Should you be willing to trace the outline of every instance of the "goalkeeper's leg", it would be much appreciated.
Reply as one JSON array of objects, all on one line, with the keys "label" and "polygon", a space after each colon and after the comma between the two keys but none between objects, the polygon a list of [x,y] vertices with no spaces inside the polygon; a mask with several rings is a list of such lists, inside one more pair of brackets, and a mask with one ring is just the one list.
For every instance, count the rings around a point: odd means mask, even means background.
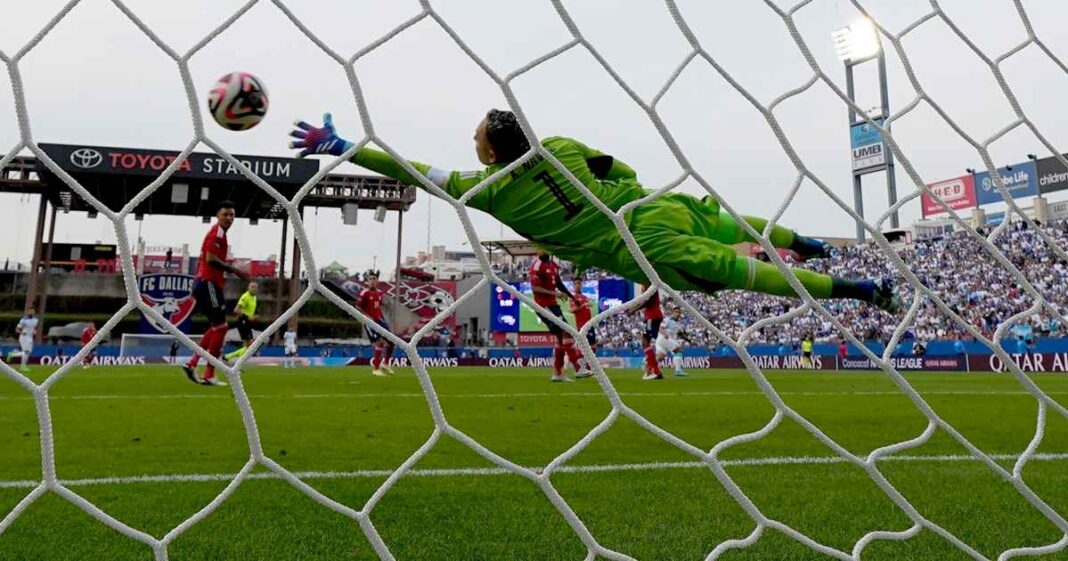
[{"label": "goalkeeper's leg", "polygon": [[[652,228],[635,230],[635,236],[642,250],[664,280],[677,290],[699,290],[710,293],[725,289],[738,289],[780,296],[797,297],[797,293],[780,270],[771,264],[739,255],[731,248],[709,238],[679,233],[675,231]],[[811,295],[818,299],[854,299],[871,303],[894,314],[901,306],[890,281],[869,279],[855,280],[826,275],[799,268],[791,268],[792,272]]]},{"label": "goalkeeper's leg", "polygon": [[[778,248],[789,249],[804,258],[825,257],[829,256],[830,245],[821,240],[800,235],[792,230],[776,225],[771,230],[768,234],[768,238],[774,247]],[[719,242],[730,245],[746,242],[758,242],[744,230],[731,215],[720,210],[718,203],[707,196],[703,201],[713,214],[712,219],[714,229],[710,237]],[[767,219],[742,215],[743,220],[757,232],[763,234],[768,223]]]}]

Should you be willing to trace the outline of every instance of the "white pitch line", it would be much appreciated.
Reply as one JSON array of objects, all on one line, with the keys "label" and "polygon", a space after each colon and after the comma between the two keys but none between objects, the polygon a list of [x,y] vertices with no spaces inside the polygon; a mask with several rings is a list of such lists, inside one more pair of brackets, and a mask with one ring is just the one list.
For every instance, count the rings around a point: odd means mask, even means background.
[{"label": "white pitch line", "polygon": [[[50,400],[124,400],[233,399],[230,393],[214,393],[164,394],[120,394],[50,395]],[[387,398],[425,398],[424,394],[416,392],[390,393],[341,393],[290,394],[249,394],[251,399],[333,399],[366,398],[380,399]],[[487,399],[557,397],[606,397],[602,392],[523,392],[519,393],[478,393],[458,394],[438,393],[440,398],[464,398]],[[696,391],[692,392],[619,392],[622,397],[752,396],[765,395],[758,391]],[[789,396],[900,396],[905,397],[903,393],[896,391],[781,391],[778,395]],[[1028,391],[977,391],[945,390],[921,391],[921,395],[998,396],[1030,396]],[[32,401],[33,397],[29,395],[0,396],[0,400],[21,400]],[[1067,391],[1045,391],[1048,396],[1068,395]]]},{"label": "white pitch line", "polygon": [[[228,482],[236,477],[237,473],[216,473],[212,474],[184,474],[91,478],[60,480],[61,485],[70,487],[83,486],[124,485],[144,483],[183,483]],[[596,465],[564,465],[555,472],[568,474],[689,469],[705,467],[706,463],[695,461],[683,462],[660,462]],[[814,465],[847,464],[849,460],[836,456],[802,456],[798,457],[764,457],[719,461],[724,467],[742,467],[788,465]],[[442,477],[507,475],[515,473],[500,467],[469,467],[464,468],[430,469],[414,469],[407,472],[404,477]],[[358,470],[354,471],[315,471],[293,472],[299,479],[306,480],[385,478],[392,474],[393,470]],[[903,455],[880,458],[879,462],[936,463],[978,461],[971,455]],[[33,489],[41,482],[30,480],[0,481],[0,489]],[[1041,453],[1033,455],[1031,461],[1059,461],[1068,460],[1068,453]],[[251,480],[275,480],[281,477],[273,472],[251,473],[245,478]],[[998,461],[1015,461],[1019,456],[1008,454],[996,454],[989,457]],[[530,468],[540,472],[541,468]]]}]

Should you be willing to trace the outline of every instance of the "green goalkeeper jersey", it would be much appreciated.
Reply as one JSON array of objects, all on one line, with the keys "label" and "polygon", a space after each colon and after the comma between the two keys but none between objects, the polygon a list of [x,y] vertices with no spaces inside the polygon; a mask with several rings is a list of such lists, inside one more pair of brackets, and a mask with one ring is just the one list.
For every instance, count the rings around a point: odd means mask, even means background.
[{"label": "green goalkeeper jersey", "polygon": [[[467,202],[467,206],[489,213],[524,237],[554,254],[583,266],[603,266],[613,260],[622,247],[622,240],[614,224],[543,156],[536,156],[484,188]],[[551,137],[543,140],[542,145],[602,202],[613,211],[646,194],[632,169],[615,159],[569,138]],[[458,198],[488,177],[507,165],[493,164],[482,170],[466,172],[446,171],[418,162],[408,162],[450,195]],[[364,147],[352,160],[355,164],[412,185],[420,186],[419,182],[389,156],[380,151]]]}]

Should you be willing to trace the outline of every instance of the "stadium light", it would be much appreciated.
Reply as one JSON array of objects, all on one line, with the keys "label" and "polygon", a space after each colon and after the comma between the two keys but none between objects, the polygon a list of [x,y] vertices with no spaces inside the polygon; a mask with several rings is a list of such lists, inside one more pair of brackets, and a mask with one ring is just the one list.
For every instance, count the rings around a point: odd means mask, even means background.
[{"label": "stadium light", "polygon": [[881,47],[876,29],[872,21],[865,17],[850,25],[839,29],[833,32],[832,36],[834,40],[838,57],[842,62],[852,61],[856,62],[876,55],[881,51]]},{"label": "stadium light", "polygon": [[[850,25],[836,30],[832,34],[837,55],[844,65],[846,73],[846,89],[850,104],[848,111],[852,150],[854,210],[859,217],[856,223],[856,241],[863,244],[866,239],[863,204],[862,177],[867,174],[885,170],[888,205],[894,209],[897,202],[896,177],[892,153],[888,151],[880,133],[873,140],[870,135],[855,134],[858,125],[862,125],[869,117],[889,131],[890,106],[885,55],[881,46],[879,34],[874,22],[868,18],[861,18]],[[877,61],[878,71],[880,105],[874,110],[869,110],[863,119],[858,119],[857,102],[853,67],[872,60]],[[894,210],[890,217],[890,229],[898,229],[900,224],[898,211]],[[859,130],[863,132],[870,129],[862,126]]]}]

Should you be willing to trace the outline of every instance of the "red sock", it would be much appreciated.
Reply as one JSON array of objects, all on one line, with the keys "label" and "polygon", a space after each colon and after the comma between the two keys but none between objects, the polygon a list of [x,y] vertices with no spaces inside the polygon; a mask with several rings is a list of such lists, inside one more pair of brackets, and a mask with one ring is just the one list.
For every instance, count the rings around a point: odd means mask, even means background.
[{"label": "red sock", "polygon": [[564,350],[568,358],[571,362],[576,372],[582,370],[581,361],[581,356],[576,348],[575,348],[573,340],[567,339],[564,344]]},{"label": "red sock", "polygon": [[656,359],[655,351],[652,346],[645,347],[645,364],[650,371],[657,375],[663,375]]},{"label": "red sock", "polygon": [[[207,351],[210,347],[214,334],[213,328],[209,328],[201,337],[199,343],[200,347]],[[198,364],[201,356],[195,352],[187,363],[190,366],[195,368]]]},{"label": "red sock", "polygon": [[[225,336],[228,330],[228,325],[223,324],[221,325],[212,327],[208,332],[213,334],[209,341],[206,349],[211,356],[219,358],[225,340]],[[205,370],[204,379],[210,379],[214,377],[215,370],[214,366],[209,363]]]},{"label": "red sock", "polygon": [[562,370],[564,365],[564,360],[565,354],[564,350],[562,346],[558,344],[554,348],[554,375],[559,376],[562,374]]},{"label": "red sock", "polygon": [[374,370],[379,370],[382,360],[382,348],[376,345],[374,348],[374,353],[372,361],[372,366]]}]

